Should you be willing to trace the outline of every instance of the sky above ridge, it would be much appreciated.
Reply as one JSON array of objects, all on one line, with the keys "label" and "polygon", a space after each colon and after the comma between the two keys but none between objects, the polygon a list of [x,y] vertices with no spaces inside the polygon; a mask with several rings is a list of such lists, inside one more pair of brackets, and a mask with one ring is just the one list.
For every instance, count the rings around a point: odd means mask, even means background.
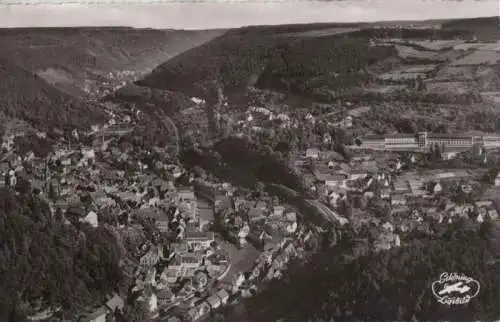
[{"label": "sky above ridge", "polygon": [[[63,3],[67,0],[40,0],[47,4],[29,5],[5,5],[19,0],[0,0],[0,27],[97,26],[123,26],[155,28],[194,29],[228,28],[249,25],[265,25],[322,22],[358,22],[392,20],[418,20],[499,16],[499,0],[463,0],[459,1],[445,0],[386,0],[302,1],[297,0],[269,1],[224,2],[215,0],[208,2],[173,2],[142,4],[111,4],[106,0],[92,0],[93,3],[108,2],[108,4],[87,5],[79,4],[49,4],[53,2]],[[24,0],[24,2],[35,3],[35,0]]]}]

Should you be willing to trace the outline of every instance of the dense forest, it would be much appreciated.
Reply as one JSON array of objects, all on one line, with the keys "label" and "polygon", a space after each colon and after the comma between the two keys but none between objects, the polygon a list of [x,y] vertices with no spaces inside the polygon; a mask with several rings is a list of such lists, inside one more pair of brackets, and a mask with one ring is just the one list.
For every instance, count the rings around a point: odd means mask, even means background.
[{"label": "dense forest", "polygon": [[262,190],[262,183],[278,184],[302,193],[304,190],[302,179],[292,171],[287,166],[269,146],[261,146],[238,137],[229,137],[219,141],[212,148],[200,149],[187,149],[181,152],[180,161],[188,168],[193,169],[195,173],[200,172],[196,169],[202,169],[207,173],[234,184],[252,189],[255,188]]},{"label": "dense forest", "polygon": [[84,224],[78,227],[63,224],[59,216],[52,217],[49,207],[45,202],[31,195],[14,195],[10,191],[2,189],[0,195],[0,273],[2,279],[0,286],[0,321],[20,322],[27,316],[40,309],[51,307],[61,307],[62,316],[73,318],[85,307],[98,303],[117,286],[121,279],[121,275],[118,265],[120,253],[115,238],[104,228],[93,228]]},{"label": "dense forest", "polygon": [[84,103],[79,99],[60,91],[35,74],[28,71],[16,65],[7,59],[0,58],[0,78],[2,81],[0,84],[0,113],[10,117],[16,117],[26,121],[40,130],[47,130],[53,127],[64,128],[73,127],[82,129],[96,123],[107,119],[106,114],[93,103]]},{"label": "dense forest", "polygon": [[332,36],[300,39],[279,50],[273,58],[267,65],[256,84],[257,87],[282,91],[289,91],[323,101],[329,91],[336,91],[358,86],[369,80],[369,76],[364,72],[365,68],[380,61],[397,55],[397,51],[392,47],[385,47],[369,46],[368,38],[361,38]]},{"label": "dense forest", "polygon": [[[203,96],[203,91],[192,84],[201,84],[211,79],[219,78],[228,92],[239,91],[254,83],[259,88],[284,90],[288,89],[301,94],[312,95],[312,89],[331,88],[346,88],[358,85],[368,78],[362,71],[365,67],[385,58],[397,55],[393,47],[368,47],[368,36],[342,37],[338,35],[314,38],[289,36],[273,37],[261,34],[258,29],[253,32],[248,30],[235,30],[208,43],[180,55],[161,65],[137,85],[180,91],[188,95]],[[205,58],[205,64],[199,65],[199,57]],[[317,98],[318,94],[314,93],[311,97]]]},{"label": "dense forest", "polygon": [[280,183],[290,188],[300,190],[302,181],[287,168],[286,165],[279,161],[273,153],[272,149],[263,147],[254,144],[244,139],[231,137],[220,141],[213,147],[228,164],[238,169],[245,170],[251,173],[257,178],[262,181],[272,183]]},{"label": "dense forest", "polygon": [[45,138],[41,138],[34,134],[28,134],[28,135],[16,137],[14,140],[16,151],[22,156],[24,156],[30,152],[33,152],[35,156],[40,157],[46,157],[54,151],[53,142]]},{"label": "dense forest", "polygon": [[[259,88],[284,91],[289,90],[312,99],[324,101],[332,91],[343,90],[359,86],[370,80],[364,68],[387,58],[396,56],[396,51],[393,47],[369,46],[369,40],[376,38],[425,39],[473,39],[473,31],[458,29],[439,30],[432,29],[390,28],[368,28],[354,24],[338,25],[332,24],[313,27],[302,26],[252,27],[233,30],[201,46],[185,52],[162,64],[149,75],[136,83],[143,86],[179,91],[190,96],[203,96],[203,92],[198,85],[217,78],[221,80],[226,90],[232,92],[244,90],[249,86],[255,85]],[[302,36],[298,33],[313,29],[320,30],[327,28],[361,28],[358,30],[343,34],[314,37]],[[201,57],[204,63],[200,64]]]},{"label": "dense forest", "polygon": [[[324,253],[318,254],[307,266],[298,266],[290,270],[287,277],[281,281],[276,282],[258,296],[235,306],[225,309],[224,313],[228,321],[275,321],[281,317],[286,321],[329,321],[333,318],[339,321],[471,321],[476,320],[489,321],[500,316],[500,308],[495,304],[500,294],[500,275],[497,265],[491,265],[494,254],[491,236],[495,230],[490,223],[484,223],[481,227],[473,229],[464,222],[460,221],[451,226],[443,228],[440,236],[425,236],[421,234],[408,237],[407,246],[380,254],[373,254],[361,257],[347,263],[341,256],[354,246],[354,240],[346,240],[346,234],[335,247]],[[478,296],[465,305],[450,307],[439,304],[432,293],[431,284],[444,272],[455,272],[464,274],[478,280],[482,288]]]},{"label": "dense forest", "polygon": [[442,24],[442,31],[461,30],[466,33],[472,33],[476,36],[477,40],[484,41],[495,41],[500,39],[500,35],[498,27],[498,16],[476,18],[460,19],[456,19],[448,21]]},{"label": "dense forest", "polygon": [[[137,82],[137,85],[179,91],[190,96],[203,97],[204,91],[193,84],[201,84],[219,77],[222,81],[225,89],[232,90],[245,88],[253,77],[258,76],[271,56],[271,52],[274,47],[289,42],[289,38],[264,37],[260,35],[250,34],[241,34],[237,29],[198,47],[185,52],[173,58],[159,66],[145,78]],[[203,59],[203,64],[200,64],[200,59]]]}]

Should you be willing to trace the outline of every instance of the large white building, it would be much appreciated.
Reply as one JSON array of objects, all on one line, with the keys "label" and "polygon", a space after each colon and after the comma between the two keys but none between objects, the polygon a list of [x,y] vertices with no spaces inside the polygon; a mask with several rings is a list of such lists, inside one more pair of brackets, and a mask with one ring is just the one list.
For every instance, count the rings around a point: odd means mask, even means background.
[{"label": "large white building", "polygon": [[360,148],[382,150],[400,150],[404,151],[421,150],[427,150],[437,145],[441,148],[454,149],[464,149],[471,148],[476,144],[487,148],[500,147],[500,134],[493,133],[481,135],[461,134],[436,134],[425,132],[420,132],[416,134],[401,133],[382,136],[369,136],[361,140]]}]

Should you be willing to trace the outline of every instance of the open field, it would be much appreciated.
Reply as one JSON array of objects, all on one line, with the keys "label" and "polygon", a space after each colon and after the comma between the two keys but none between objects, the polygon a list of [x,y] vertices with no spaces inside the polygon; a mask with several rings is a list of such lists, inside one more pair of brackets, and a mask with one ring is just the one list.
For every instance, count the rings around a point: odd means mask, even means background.
[{"label": "open field", "polygon": [[436,65],[430,64],[428,65],[419,65],[402,68],[401,67],[400,72],[405,73],[427,73],[431,72],[436,69]]},{"label": "open field", "polygon": [[440,94],[449,93],[462,94],[470,92],[471,90],[470,86],[467,83],[463,82],[452,81],[448,82],[435,82],[431,81],[425,83],[427,93],[431,93]]},{"label": "open field", "polygon": [[426,78],[429,73],[436,69],[436,65],[418,65],[414,66],[406,66],[394,69],[378,76],[379,79],[384,80],[389,80],[398,81],[414,79],[421,78]]},{"label": "open field", "polygon": [[402,81],[405,80],[414,80],[420,77],[421,78],[425,78],[427,74],[423,73],[408,73],[400,71],[392,71],[394,72],[385,73],[379,76],[379,79],[384,80]]},{"label": "open field", "polygon": [[365,91],[373,93],[389,94],[392,93],[406,89],[407,89],[407,86],[405,85],[387,85],[385,86],[376,86],[365,88]]},{"label": "open field", "polygon": [[414,80],[419,78],[425,78],[426,76],[425,74],[421,73],[402,73],[395,71],[397,72],[386,73],[379,76],[379,79],[384,80],[402,81],[405,80]]},{"label": "open field", "polygon": [[359,28],[327,28],[329,29],[315,30],[307,31],[303,32],[291,33],[281,34],[278,36],[284,36],[305,37],[316,37],[329,36],[341,34],[348,33],[360,30]]},{"label": "open field", "polygon": [[450,66],[448,65],[437,72],[436,77],[435,75],[434,80],[439,80],[439,81],[443,80],[452,81],[450,80],[458,81],[462,81],[473,80],[475,77],[475,73],[476,67],[472,66]]},{"label": "open field", "polygon": [[463,41],[461,40],[426,40],[422,41],[412,41],[411,43],[425,48],[429,50],[436,51],[437,51],[445,49],[452,48],[463,43]]},{"label": "open field", "polygon": [[421,59],[436,60],[440,60],[442,59],[440,55],[436,54],[435,52],[425,51],[418,50],[413,48],[413,47],[401,45],[394,45],[397,50],[400,57],[405,59],[410,58]]},{"label": "open field", "polygon": [[454,48],[456,50],[468,50],[472,49],[483,50],[500,51],[500,42],[495,42],[493,43],[464,43],[455,45]]},{"label": "open field", "polygon": [[493,65],[497,64],[500,59],[500,53],[496,51],[490,50],[478,50],[462,58],[452,62],[450,65],[453,66],[471,65],[475,65],[484,64]]},{"label": "open field", "polygon": [[480,94],[483,99],[492,103],[496,104],[500,104],[500,92],[481,92]]}]

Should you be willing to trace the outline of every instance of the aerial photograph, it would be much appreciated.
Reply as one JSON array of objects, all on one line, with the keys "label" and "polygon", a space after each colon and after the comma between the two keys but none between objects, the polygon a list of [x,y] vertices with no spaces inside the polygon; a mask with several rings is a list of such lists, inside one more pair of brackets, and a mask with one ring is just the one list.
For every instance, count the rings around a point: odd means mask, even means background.
[{"label": "aerial photograph", "polygon": [[0,322],[375,322],[417,321],[481,322],[500,321],[500,26],[498,1],[348,0],[242,4],[218,3],[157,3],[148,5],[0,4]]}]

